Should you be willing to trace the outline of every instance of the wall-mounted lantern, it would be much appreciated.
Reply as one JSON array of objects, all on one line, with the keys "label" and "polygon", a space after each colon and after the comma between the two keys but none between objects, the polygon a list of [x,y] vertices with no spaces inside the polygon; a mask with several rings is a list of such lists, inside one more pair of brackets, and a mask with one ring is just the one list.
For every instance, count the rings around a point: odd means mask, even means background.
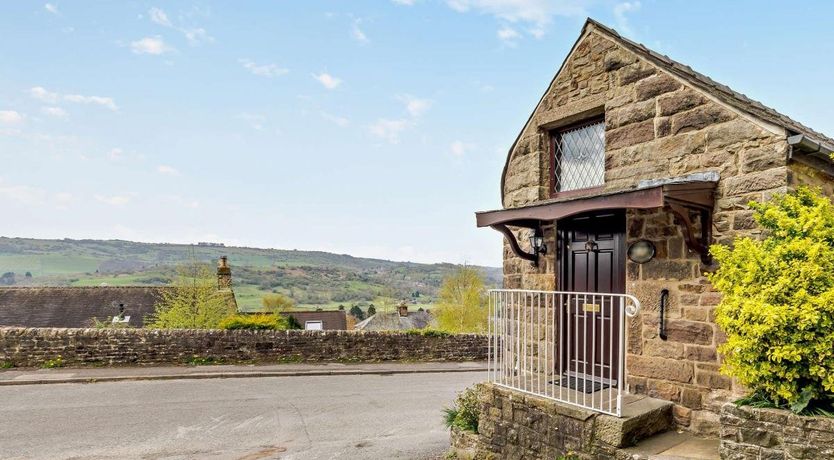
[{"label": "wall-mounted lantern", "polygon": [[547,254],[547,249],[541,229],[537,229],[529,238],[530,244],[532,248],[535,255],[543,254]]},{"label": "wall-mounted lantern", "polygon": [[655,246],[651,241],[645,240],[641,240],[631,244],[628,249],[628,257],[631,261],[639,264],[643,264],[648,262],[655,257],[656,250]]}]

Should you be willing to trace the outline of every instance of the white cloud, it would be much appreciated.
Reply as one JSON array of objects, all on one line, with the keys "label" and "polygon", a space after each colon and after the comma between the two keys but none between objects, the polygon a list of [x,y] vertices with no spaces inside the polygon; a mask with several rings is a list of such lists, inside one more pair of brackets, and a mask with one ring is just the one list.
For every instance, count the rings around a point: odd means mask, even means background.
[{"label": "white cloud", "polygon": [[214,38],[208,34],[206,30],[203,28],[196,27],[198,28],[182,29],[178,29],[183,33],[190,45],[195,46],[204,43],[210,43],[214,42]]},{"label": "white cloud", "polygon": [[62,100],[68,102],[86,104],[93,104],[105,107],[113,111],[117,111],[118,107],[113,98],[100,96],[89,96],[77,94],[68,94],[62,95],[56,92],[49,91],[42,87],[38,86],[30,89],[29,92],[30,96],[41,101],[54,104]]},{"label": "white cloud", "polygon": [[178,170],[171,166],[167,165],[161,165],[157,166],[157,172],[164,175],[176,176],[180,176],[180,172]]},{"label": "white cloud", "polygon": [[393,3],[406,6],[412,6],[415,4],[416,0],[392,0]]},{"label": "white cloud", "polygon": [[74,199],[73,195],[67,192],[51,193],[44,189],[27,185],[13,184],[9,184],[0,177],[0,201],[7,202],[11,202],[26,206],[40,206],[49,205],[54,206],[59,209],[65,209]]},{"label": "white cloud", "polygon": [[341,127],[347,127],[350,123],[349,119],[339,116],[335,115],[325,112],[321,112],[321,116],[326,120],[331,122]]},{"label": "white cloud", "polygon": [[406,94],[398,96],[399,100],[404,103],[407,111],[412,117],[419,117],[429,110],[433,103],[432,100],[419,98]]},{"label": "white cloud", "polygon": [[634,12],[640,9],[641,5],[639,1],[628,1],[619,3],[614,6],[614,16],[616,20],[618,30],[625,35],[634,36],[634,32],[631,27],[628,19],[626,15],[629,13]]},{"label": "white cloud", "polygon": [[55,103],[59,100],[60,96],[58,93],[50,92],[44,88],[39,86],[38,87],[34,87],[29,90],[29,94],[34,98],[48,103]]},{"label": "white cloud", "polygon": [[511,44],[515,42],[522,37],[516,30],[512,28],[507,26],[503,26],[497,31],[497,35],[499,39],[506,43]]},{"label": "white cloud", "polygon": [[405,119],[390,119],[380,118],[373,124],[369,128],[371,134],[393,144],[399,143],[399,138],[401,133],[410,126],[411,122]]},{"label": "white cloud", "polygon": [[57,118],[65,118],[69,115],[64,109],[60,107],[56,107],[52,106],[53,107],[44,107],[41,109],[43,113],[49,116]]},{"label": "white cloud", "polygon": [[11,110],[0,110],[0,124],[6,124],[10,125],[22,123],[24,118],[19,112]]},{"label": "white cloud", "polygon": [[262,115],[257,114],[245,113],[240,113],[235,117],[248,122],[253,129],[260,131],[264,129],[266,121],[266,117]]},{"label": "white cloud", "polygon": [[342,84],[342,80],[331,75],[327,73],[321,73],[319,74],[312,74],[312,77],[324,86],[327,90],[332,90],[336,88]]},{"label": "white cloud", "polygon": [[75,103],[92,104],[103,106],[113,111],[117,111],[118,108],[113,99],[109,97],[93,96],[87,96],[75,94],[64,95],[64,100]]},{"label": "white cloud", "polygon": [[271,78],[281,76],[286,74],[290,71],[286,68],[282,68],[275,64],[258,64],[248,59],[239,59],[239,63],[253,74],[259,76]]},{"label": "white cloud", "polygon": [[95,195],[94,198],[99,202],[113,206],[122,206],[130,202],[132,196],[126,195],[115,195],[109,196],[99,195]]},{"label": "white cloud", "polygon": [[174,50],[168,46],[160,36],[155,36],[153,37],[146,37],[130,43],[131,49],[135,54],[142,54],[161,55]]},{"label": "white cloud", "polygon": [[363,30],[359,26],[361,20],[357,19],[353,23],[351,31],[351,36],[357,41],[362,44],[366,44],[370,42]]},{"label": "white cloud", "polygon": [[530,25],[529,34],[540,39],[544,34],[547,26],[551,23],[554,16],[575,17],[584,17],[588,15],[584,9],[589,0],[447,0],[446,2],[449,7],[461,13],[472,12],[491,15],[498,19],[515,23],[521,23]]},{"label": "white cloud", "polygon": [[474,144],[468,143],[459,140],[455,140],[450,146],[450,151],[454,156],[459,157],[463,156],[474,148]]},{"label": "white cloud", "polygon": [[151,21],[161,26],[173,29],[182,33],[189,43],[190,45],[194,46],[203,43],[209,43],[214,41],[214,38],[210,36],[204,28],[198,27],[189,28],[175,25],[170,19],[165,11],[156,7],[152,7],[148,13]]},{"label": "white cloud", "polygon": [[165,27],[173,27],[173,25],[165,12],[161,8],[152,7],[149,11],[149,15],[152,22],[156,23]]},{"label": "white cloud", "polygon": [[49,3],[44,4],[44,9],[48,12],[55,15],[59,14],[59,11],[56,5]]},{"label": "white cloud", "polygon": [[120,148],[114,148],[109,151],[107,155],[107,156],[109,160],[114,161],[118,161],[124,158],[124,151]]}]

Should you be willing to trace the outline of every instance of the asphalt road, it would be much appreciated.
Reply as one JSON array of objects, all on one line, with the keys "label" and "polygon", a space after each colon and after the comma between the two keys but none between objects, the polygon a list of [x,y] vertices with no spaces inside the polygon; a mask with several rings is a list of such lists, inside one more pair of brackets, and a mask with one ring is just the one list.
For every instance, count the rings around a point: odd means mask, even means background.
[{"label": "asphalt road", "polygon": [[32,385],[0,387],[0,459],[88,458],[92,459],[129,458],[156,459],[377,459],[400,458],[413,459],[438,458],[448,446],[448,434],[442,425],[441,409],[453,400],[456,392],[485,378],[481,372],[388,375],[350,375],[113,382],[109,383]]}]

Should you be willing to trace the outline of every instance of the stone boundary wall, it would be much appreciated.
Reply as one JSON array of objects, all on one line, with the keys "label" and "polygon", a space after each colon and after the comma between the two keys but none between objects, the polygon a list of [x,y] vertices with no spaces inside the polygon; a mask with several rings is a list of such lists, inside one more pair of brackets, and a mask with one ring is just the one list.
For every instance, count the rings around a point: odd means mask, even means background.
[{"label": "stone boundary wall", "polygon": [[0,328],[0,365],[12,365],[16,367],[38,367],[50,360],[60,357],[64,366],[91,366],[180,364],[197,361],[218,363],[249,362],[277,363],[284,362],[366,362],[389,361],[462,361],[487,360],[488,342],[486,336],[471,334],[450,335],[414,332],[313,331],[187,330],[113,329],[4,328]]},{"label": "stone boundary wall", "polygon": [[811,459],[818,460],[834,458],[834,418],[820,417],[806,417],[793,414],[786,410],[755,408],[728,403],[722,406],[720,418],[721,439],[720,450],[721,458],[728,460],[791,459]]},{"label": "stone boundary wall", "polygon": [[622,449],[633,444],[635,440],[643,439],[669,428],[672,423],[671,403],[641,415],[627,419],[600,414],[556,401],[509,389],[490,383],[483,383],[477,388],[481,410],[477,436],[454,431],[450,437],[453,451],[475,459],[558,459],[564,457],[578,459],[631,459],[631,455]]}]

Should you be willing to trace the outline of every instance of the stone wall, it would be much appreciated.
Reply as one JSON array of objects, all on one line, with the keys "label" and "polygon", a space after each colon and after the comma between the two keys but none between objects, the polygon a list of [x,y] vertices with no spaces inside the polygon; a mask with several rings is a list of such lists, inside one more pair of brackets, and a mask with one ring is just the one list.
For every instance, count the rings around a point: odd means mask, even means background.
[{"label": "stone wall", "polygon": [[[640,180],[668,178],[709,171],[719,173],[712,229],[715,242],[727,244],[740,236],[758,236],[748,202],[761,201],[800,183],[833,186],[812,169],[787,161],[788,147],[784,133],[777,134],[617,43],[602,32],[592,28],[575,47],[521,134],[507,161],[502,192],[503,206],[510,209],[551,199],[550,192],[550,130],[590,116],[604,115],[606,131],[605,185],[588,195],[635,189]],[[703,433],[717,433],[720,405],[740,389],[718,372],[720,360],[715,348],[725,339],[714,323],[714,309],[720,299],[703,274],[715,268],[701,263],[698,255],[686,249],[681,223],[666,209],[627,212],[627,240],[650,239],[657,247],[656,258],[643,266],[627,262],[627,292],[636,296],[644,306],[641,314],[629,322],[628,374],[631,391],[671,400],[677,404],[675,414],[679,426]],[[555,250],[542,257],[538,268],[515,256],[504,241],[504,287],[510,289],[558,289]],[[658,305],[661,289],[669,289],[668,340],[658,338]],[[544,227],[548,248],[556,248],[554,225]],[[529,251],[526,230],[517,230],[521,247]]]},{"label": "stone wall", "polygon": [[721,412],[721,439],[720,450],[721,458],[726,460],[795,459],[812,459],[817,460],[834,458],[834,419],[822,417],[804,417],[795,415],[785,410],[752,408],[728,403],[723,406]]},{"label": "stone wall", "polygon": [[507,389],[489,383],[485,383],[478,386],[481,409],[477,438],[457,432],[451,434],[452,451],[465,453],[465,457],[481,459],[515,459],[532,458],[553,459],[569,454],[574,458],[601,459],[625,459],[631,456],[621,449],[630,446],[636,440],[643,439],[668,428],[669,420],[668,405],[629,420],[597,413],[544,398]]},{"label": "stone wall", "polygon": [[0,363],[10,363],[18,367],[37,367],[60,356],[65,366],[108,365],[144,365],[181,364],[198,359],[216,362],[357,362],[394,361],[460,361],[483,360],[487,358],[488,346],[486,337],[472,334],[440,335],[394,332],[330,331],[170,330],[132,329],[61,329],[39,328],[0,328]]}]

